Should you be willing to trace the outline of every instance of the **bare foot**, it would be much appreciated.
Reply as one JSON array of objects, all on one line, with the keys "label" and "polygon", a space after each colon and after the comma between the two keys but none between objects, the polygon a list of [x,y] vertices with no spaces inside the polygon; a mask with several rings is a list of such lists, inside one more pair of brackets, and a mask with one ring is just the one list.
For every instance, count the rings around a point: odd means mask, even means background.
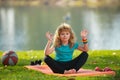
[{"label": "bare foot", "polygon": [[76,73],[76,70],[75,69],[69,69],[71,70],[66,70],[65,69],[64,74],[71,74]]},{"label": "bare foot", "polygon": [[78,72],[74,69],[72,69],[73,73],[74,73]]}]

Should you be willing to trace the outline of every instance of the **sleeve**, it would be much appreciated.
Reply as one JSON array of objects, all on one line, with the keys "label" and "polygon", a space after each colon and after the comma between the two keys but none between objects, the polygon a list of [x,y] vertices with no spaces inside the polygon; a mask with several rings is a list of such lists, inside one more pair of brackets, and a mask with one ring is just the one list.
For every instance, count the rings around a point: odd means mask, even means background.
[{"label": "sleeve", "polygon": [[74,45],[75,49],[77,49],[79,45],[80,44],[76,43]]}]

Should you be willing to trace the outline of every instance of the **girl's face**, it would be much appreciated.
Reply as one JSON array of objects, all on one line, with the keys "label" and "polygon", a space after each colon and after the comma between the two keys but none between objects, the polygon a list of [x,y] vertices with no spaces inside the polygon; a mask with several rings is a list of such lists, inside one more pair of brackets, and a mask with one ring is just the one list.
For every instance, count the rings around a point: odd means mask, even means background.
[{"label": "girl's face", "polygon": [[62,31],[60,34],[60,40],[63,42],[68,42],[70,38],[70,32],[68,31]]}]

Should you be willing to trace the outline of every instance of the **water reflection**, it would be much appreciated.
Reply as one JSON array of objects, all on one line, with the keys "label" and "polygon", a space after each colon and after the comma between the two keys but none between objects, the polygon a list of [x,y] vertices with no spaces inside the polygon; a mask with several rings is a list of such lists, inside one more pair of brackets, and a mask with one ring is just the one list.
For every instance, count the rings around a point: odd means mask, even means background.
[{"label": "water reflection", "polygon": [[107,10],[109,11],[103,10],[99,10],[79,8],[64,9],[60,8],[50,8],[30,7],[20,8],[16,8],[12,7],[14,8],[0,8],[0,50],[28,50],[32,49],[37,50],[44,49],[45,46],[47,41],[45,37],[45,32],[50,31],[53,33],[59,24],[65,21],[66,22],[71,24],[75,32],[78,39],[77,41],[80,42],[80,40],[79,33],[81,29],[85,29],[86,28],[89,32],[89,37],[88,35],[89,41],[89,45],[90,49],[120,49],[120,40],[120,35],[119,37],[120,31],[119,33],[120,27],[119,28],[120,22],[120,14],[119,10]]},{"label": "water reflection", "polygon": [[14,31],[15,27],[14,23],[15,25],[14,20],[14,15],[15,17],[13,8],[10,8],[6,10],[3,8],[2,8],[0,12],[1,20],[1,30],[3,35],[2,35],[1,39],[2,39],[1,43],[5,45],[7,47],[2,46],[3,48],[4,50],[4,48],[9,49],[11,49],[15,47],[14,44],[15,40],[14,42],[15,38],[14,39],[15,35],[15,29]]},{"label": "water reflection", "polygon": [[[87,25],[89,31],[90,37],[89,35],[90,39],[90,47],[94,49],[99,49],[97,48],[101,49],[103,47],[102,38],[101,34],[102,32],[100,25],[99,19],[97,14],[93,11],[89,11],[89,13],[87,12],[88,13],[83,16],[86,16],[85,19],[84,23],[85,22],[89,25]],[[88,19],[88,17],[89,17],[89,18]],[[86,22],[86,21],[87,21],[88,22]]]},{"label": "water reflection", "polygon": [[119,40],[120,38],[119,33],[120,35],[119,29],[120,31],[119,23],[120,25],[119,20],[120,22],[120,14],[114,13],[116,14],[112,14],[108,12],[109,13],[103,12],[102,14],[98,12],[94,11],[88,11],[90,12],[85,12],[84,14],[85,18],[84,16],[84,21],[83,21],[85,25],[88,29],[90,33],[89,38],[90,38],[89,42],[90,41],[89,45],[91,49],[120,49],[120,46],[116,44],[120,44],[120,40]]}]

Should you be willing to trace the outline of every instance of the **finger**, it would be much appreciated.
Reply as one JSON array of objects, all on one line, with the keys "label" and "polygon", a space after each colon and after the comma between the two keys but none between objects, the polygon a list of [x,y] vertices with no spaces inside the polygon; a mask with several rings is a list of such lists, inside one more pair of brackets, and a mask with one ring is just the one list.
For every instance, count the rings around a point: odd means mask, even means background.
[{"label": "finger", "polygon": [[51,32],[47,31],[46,34],[49,34]]},{"label": "finger", "polygon": [[83,31],[86,33],[88,33],[88,31],[86,30]]},{"label": "finger", "polygon": [[80,33],[81,37],[83,35],[83,31],[81,31]]},{"label": "finger", "polygon": [[46,37],[49,38],[50,34],[49,30],[47,33],[46,31]]},{"label": "finger", "polygon": [[52,33],[50,33],[50,36],[52,36]]},{"label": "finger", "polygon": [[82,34],[88,34],[88,31],[86,30],[81,31],[84,33]]}]

